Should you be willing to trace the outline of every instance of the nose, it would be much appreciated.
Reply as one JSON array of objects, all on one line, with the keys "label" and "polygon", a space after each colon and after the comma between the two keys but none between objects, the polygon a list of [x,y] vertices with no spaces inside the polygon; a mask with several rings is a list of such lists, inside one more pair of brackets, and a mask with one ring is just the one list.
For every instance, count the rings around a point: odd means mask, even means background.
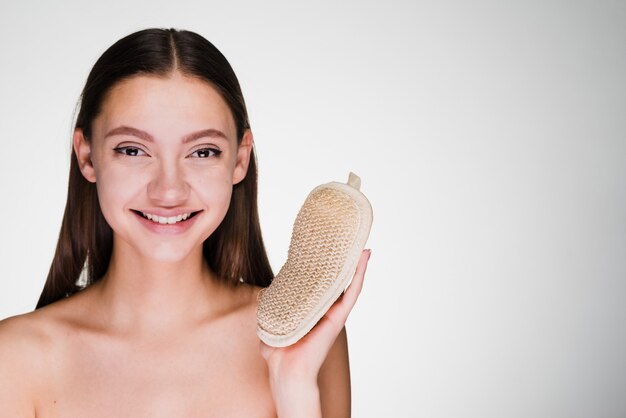
[{"label": "nose", "polygon": [[148,197],[156,204],[167,207],[172,207],[183,204],[188,198],[190,189],[183,172],[182,168],[175,161],[167,162],[162,161],[158,166],[154,175],[148,185]]}]

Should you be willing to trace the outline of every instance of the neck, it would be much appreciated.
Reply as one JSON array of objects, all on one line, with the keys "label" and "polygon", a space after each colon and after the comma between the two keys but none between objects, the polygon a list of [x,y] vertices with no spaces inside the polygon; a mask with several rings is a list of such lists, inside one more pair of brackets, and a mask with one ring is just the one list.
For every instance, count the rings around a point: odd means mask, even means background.
[{"label": "neck", "polygon": [[204,259],[201,245],[183,259],[175,262],[162,262],[139,255],[133,249],[114,244],[111,260],[106,275],[95,286],[102,303],[103,317],[108,325],[122,332],[127,331],[136,334],[144,332],[153,335],[160,335],[196,324],[221,309],[217,302],[225,299],[219,295],[225,293],[225,286],[218,281]]}]

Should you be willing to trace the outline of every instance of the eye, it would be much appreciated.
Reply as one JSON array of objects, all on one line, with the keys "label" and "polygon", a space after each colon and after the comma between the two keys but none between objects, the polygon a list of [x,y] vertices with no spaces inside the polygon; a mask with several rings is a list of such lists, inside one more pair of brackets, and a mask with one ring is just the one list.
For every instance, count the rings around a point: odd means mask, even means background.
[{"label": "eye", "polygon": [[120,154],[127,156],[143,156],[147,155],[147,153],[141,149],[137,147],[131,146],[124,146],[115,148],[114,147],[114,151]]},{"label": "eye", "polygon": [[215,148],[202,148],[197,150],[190,154],[190,157],[199,158],[204,158],[215,157],[219,156],[222,152],[222,151]]}]

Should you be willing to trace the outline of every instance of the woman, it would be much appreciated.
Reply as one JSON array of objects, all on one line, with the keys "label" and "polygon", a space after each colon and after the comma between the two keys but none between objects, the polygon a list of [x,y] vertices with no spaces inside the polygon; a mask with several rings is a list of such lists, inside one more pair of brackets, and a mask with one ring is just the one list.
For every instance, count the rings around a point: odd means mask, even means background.
[{"label": "woman", "polygon": [[0,322],[0,401],[2,417],[167,417],[272,417],[344,417],[350,415],[350,386],[346,336],[344,323],[360,291],[369,253],[363,252],[352,285],[311,332],[293,346],[278,349],[261,344],[256,335],[256,303],[259,290],[268,285],[273,277],[261,238],[256,201],[256,173],[253,139],[240,86],[228,62],[214,46],[197,34],[186,31],[151,29],[128,35],[109,48],[94,65],[84,88],[74,134],[68,198],[56,253],[36,311]]}]

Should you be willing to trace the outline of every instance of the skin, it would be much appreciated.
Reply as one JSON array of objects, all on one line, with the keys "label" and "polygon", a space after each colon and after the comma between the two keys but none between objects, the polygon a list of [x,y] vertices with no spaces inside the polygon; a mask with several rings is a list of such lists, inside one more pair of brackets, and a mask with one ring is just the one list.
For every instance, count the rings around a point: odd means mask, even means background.
[{"label": "skin", "polygon": [[[203,81],[174,73],[166,78],[138,76],[120,83],[111,90],[93,126],[93,138],[88,143],[79,129],[72,140],[83,176],[96,184],[102,212],[114,231],[114,246],[109,268],[104,278],[81,292],[36,311],[0,321],[0,417],[226,417],[345,417],[350,415],[350,381],[345,321],[361,290],[369,252],[364,251],[351,285],[313,330],[294,346],[278,349],[263,345],[256,335],[256,305],[259,288],[244,284],[234,287],[220,283],[202,258],[202,242],[218,227],[228,208],[233,185],[245,178],[253,140],[250,130],[237,146],[235,124],[226,103],[212,87]],[[199,211],[188,228],[173,234],[148,228],[135,210],[167,216]],[[137,131],[109,134],[122,125],[149,133],[151,140]],[[209,132],[185,143],[183,137],[209,129],[222,133]]]}]

